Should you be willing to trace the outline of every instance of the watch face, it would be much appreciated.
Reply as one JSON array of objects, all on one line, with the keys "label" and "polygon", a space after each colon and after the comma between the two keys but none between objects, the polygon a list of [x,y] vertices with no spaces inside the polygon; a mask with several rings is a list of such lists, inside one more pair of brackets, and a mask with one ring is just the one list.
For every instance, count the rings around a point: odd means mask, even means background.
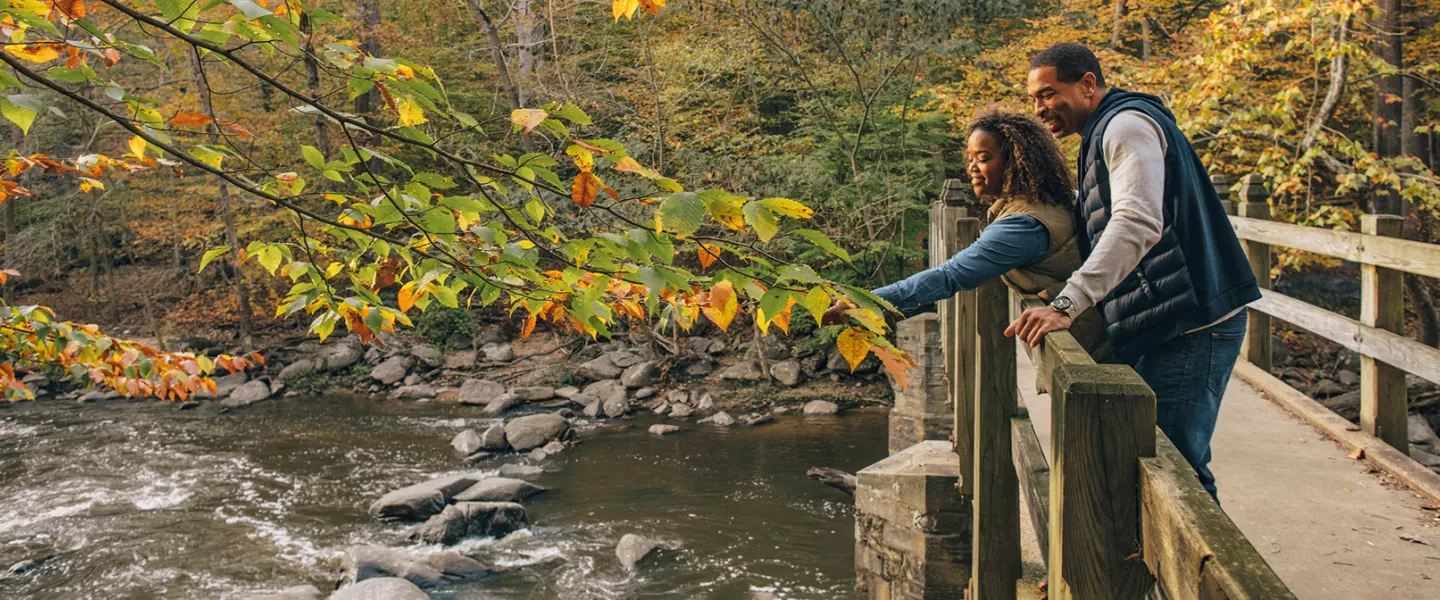
[{"label": "watch face", "polygon": [[1073,302],[1068,298],[1063,296],[1056,299],[1052,304],[1054,308],[1064,311],[1068,311],[1073,306]]}]

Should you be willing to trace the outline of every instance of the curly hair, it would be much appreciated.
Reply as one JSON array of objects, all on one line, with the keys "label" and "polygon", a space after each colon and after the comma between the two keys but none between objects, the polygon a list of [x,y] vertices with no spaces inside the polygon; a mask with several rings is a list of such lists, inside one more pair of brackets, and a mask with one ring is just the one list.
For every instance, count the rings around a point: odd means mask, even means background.
[{"label": "curly hair", "polygon": [[1047,128],[1033,116],[990,108],[979,113],[970,123],[968,136],[978,130],[995,136],[1008,163],[1003,188],[1004,194],[1031,198],[1068,207],[1074,204],[1074,195],[1069,167]]}]

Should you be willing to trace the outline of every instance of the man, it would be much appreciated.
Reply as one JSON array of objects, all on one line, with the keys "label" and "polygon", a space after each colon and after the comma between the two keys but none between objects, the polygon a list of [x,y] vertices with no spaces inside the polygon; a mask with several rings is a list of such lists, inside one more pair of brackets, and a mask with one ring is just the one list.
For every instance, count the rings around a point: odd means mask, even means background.
[{"label": "man", "polygon": [[1035,346],[1047,332],[1068,328],[1074,315],[1098,305],[1116,358],[1134,367],[1156,394],[1158,425],[1195,469],[1204,488],[1217,499],[1214,476],[1209,469],[1210,444],[1221,400],[1240,348],[1246,325],[1245,305],[1260,298],[1258,285],[1199,157],[1158,97],[1107,87],[1097,57],[1084,45],[1070,43],[1054,45],[1033,57],[1027,83],[1036,114],[1057,138],[1082,135],[1078,164],[1079,196],[1073,210],[1084,262],[1049,306],[1026,311],[1005,331]]}]

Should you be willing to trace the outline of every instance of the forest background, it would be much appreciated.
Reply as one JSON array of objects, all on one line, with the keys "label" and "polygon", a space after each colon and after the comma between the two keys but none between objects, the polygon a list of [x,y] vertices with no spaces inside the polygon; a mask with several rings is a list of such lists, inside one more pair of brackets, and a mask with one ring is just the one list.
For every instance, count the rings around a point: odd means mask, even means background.
[{"label": "forest background", "polygon": [[[1323,227],[1354,229],[1362,212],[1404,214],[1406,237],[1433,243],[1440,233],[1440,0],[965,0],[768,0],[404,0],[207,2],[201,9],[214,23],[284,21],[305,55],[257,52],[250,59],[274,79],[245,79],[241,68],[168,39],[111,4],[161,18],[176,2],[89,3],[88,14],[110,40],[126,40],[124,60],[101,47],[80,57],[107,64],[100,74],[31,42],[39,25],[18,18],[25,12],[68,27],[87,10],[82,1],[7,0],[8,57],[74,92],[44,87],[14,70],[1,104],[11,156],[4,178],[4,298],[8,306],[47,305],[62,318],[97,324],[113,334],[156,339],[163,349],[183,337],[208,337],[236,355],[325,323],[288,316],[318,306],[296,301],[296,273],[268,248],[303,228],[293,212],[172,158],[159,163],[136,134],[81,104],[83,97],[106,102],[105,81],[119,81],[173,127],[205,131],[186,154],[208,161],[235,154],[250,163],[312,165],[316,170],[254,173],[258,190],[298,198],[305,179],[342,181],[334,167],[381,166],[375,159],[333,162],[353,133],[277,87],[309,91],[386,132],[418,129],[437,108],[401,82],[443,77],[443,108],[473,134],[447,147],[458,156],[481,157],[539,156],[559,174],[553,188],[579,195],[589,172],[569,133],[514,112],[546,107],[588,138],[612,140],[624,147],[604,165],[671,187],[726,189],[748,198],[791,199],[805,206],[769,203],[764,214],[804,218],[818,235],[770,237],[746,215],[766,246],[697,245],[675,259],[697,274],[711,267],[706,247],[814,268],[792,282],[874,287],[919,270],[926,260],[927,208],[947,178],[963,177],[964,123],[987,106],[1029,111],[1024,82],[1029,56],[1052,43],[1077,40],[1098,50],[1112,85],[1162,95],[1210,168],[1233,183],[1253,172],[1273,191],[1277,219]],[[430,281],[393,272],[415,267],[398,254],[365,265],[376,305],[397,303],[402,316]],[[1434,346],[1440,339],[1432,281],[1406,276],[1410,334]],[[566,230],[600,230],[578,199],[534,211]],[[77,166],[95,153],[125,158],[101,178],[37,167],[35,156]],[[1346,270],[1340,263],[1287,250],[1276,264],[1277,274]],[[705,197],[712,223],[655,222],[680,239],[734,227]],[[432,292],[442,304],[416,318],[422,333],[444,329],[467,304]],[[419,166],[438,161],[392,138],[370,134],[364,146]],[[555,310],[513,299],[491,305],[490,317],[535,314],[564,325]],[[519,211],[536,192],[522,183],[502,191]],[[391,86],[356,83],[356,69],[370,68]],[[720,293],[701,288],[698,302],[724,312]],[[760,285],[738,311],[753,314],[768,290]],[[809,304],[820,285],[771,307]],[[619,185],[615,200],[646,195]],[[382,65],[365,59],[393,55],[407,59]],[[592,333],[599,322],[570,322]],[[850,330],[824,328],[822,338]]]}]

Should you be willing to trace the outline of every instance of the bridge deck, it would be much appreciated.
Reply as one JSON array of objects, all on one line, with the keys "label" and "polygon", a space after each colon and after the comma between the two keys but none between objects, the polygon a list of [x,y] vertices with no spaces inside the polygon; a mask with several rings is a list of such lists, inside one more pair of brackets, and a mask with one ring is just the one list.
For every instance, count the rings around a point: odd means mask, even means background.
[{"label": "bridge deck", "polygon": [[[1213,466],[1225,510],[1295,594],[1300,599],[1434,599],[1440,594],[1440,513],[1422,509],[1428,503],[1411,491],[1387,483],[1382,473],[1368,473],[1365,462],[1350,459],[1340,446],[1265,398],[1245,382],[1233,377],[1223,403],[1213,446]],[[1034,368],[1023,351],[1019,353],[1019,380],[1022,394],[1048,459],[1049,451],[1049,397],[1034,393]],[[1401,535],[1418,535],[1435,547],[1404,540]]]}]

